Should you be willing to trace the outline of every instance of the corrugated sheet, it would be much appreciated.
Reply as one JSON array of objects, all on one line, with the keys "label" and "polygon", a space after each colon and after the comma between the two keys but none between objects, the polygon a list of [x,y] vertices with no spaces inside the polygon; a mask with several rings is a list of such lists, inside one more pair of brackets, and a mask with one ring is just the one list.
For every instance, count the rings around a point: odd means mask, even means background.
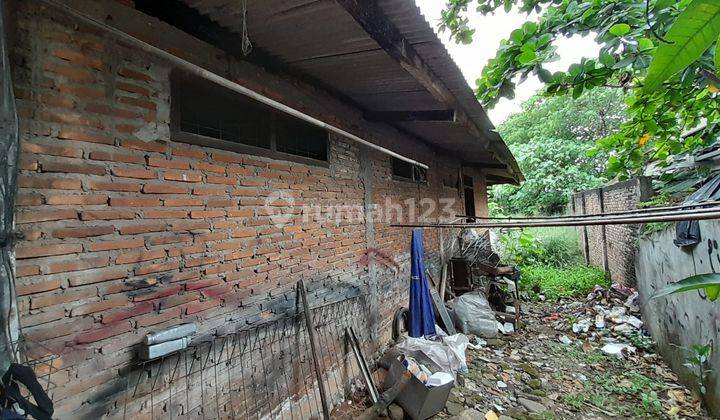
[{"label": "corrugated sheet", "polygon": [[[367,111],[443,110],[447,106],[438,101],[375,42],[343,7],[333,0],[247,0],[247,29],[253,45],[275,59],[341,92]],[[488,161],[490,157],[481,144],[489,140],[492,149],[511,169],[517,179],[521,176],[514,159],[492,125],[458,67],[412,0],[377,0],[377,4],[387,18],[442,83],[454,96],[465,112],[481,130],[484,139],[473,137],[468,130],[455,123],[403,122],[395,125],[447,150],[459,152],[478,161]],[[187,4],[224,27],[240,33],[243,21],[242,0],[182,0]]]}]

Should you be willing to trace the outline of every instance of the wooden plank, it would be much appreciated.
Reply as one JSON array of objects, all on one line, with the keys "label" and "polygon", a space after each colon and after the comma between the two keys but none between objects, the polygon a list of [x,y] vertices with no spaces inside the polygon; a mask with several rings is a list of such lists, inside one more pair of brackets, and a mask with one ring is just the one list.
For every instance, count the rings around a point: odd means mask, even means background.
[{"label": "wooden plank", "polygon": [[365,113],[363,117],[368,121],[383,122],[411,122],[415,121],[432,122],[451,122],[455,121],[455,114],[454,110],[430,110],[426,111],[397,111],[371,112]]},{"label": "wooden plank", "polygon": [[430,291],[433,302],[434,309],[437,311],[444,325],[445,330],[449,335],[453,335],[457,333],[451,318],[446,308],[437,291],[434,287],[430,287]]}]

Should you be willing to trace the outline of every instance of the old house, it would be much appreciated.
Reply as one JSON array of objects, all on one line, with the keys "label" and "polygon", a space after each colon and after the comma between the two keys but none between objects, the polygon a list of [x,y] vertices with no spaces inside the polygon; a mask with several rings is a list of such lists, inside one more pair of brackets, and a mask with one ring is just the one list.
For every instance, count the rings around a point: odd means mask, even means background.
[{"label": "old house", "polygon": [[[346,393],[333,358],[347,351],[339,345],[345,322],[356,322],[368,352],[388,341],[394,312],[407,301],[410,229],[390,228],[392,221],[486,213],[487,185],[519,182],[522,174],[460,72],[412,0],[246,0],[29,0],[6,2],[4,33],[16,111],[19,123],[19,149],[15,228],[22,238],[2,249],[13,250],[14,289],[3,289],[15,298],[16,317],[5,320],[27,361],[35,360],[59,418],[166,417],[198,412],[208,417],[243,417],[299,407],[298,418],[320,410],[306,343],[290,342],[304,330],[297,323],[296,282],[303,280],[320,326],[322,374],[330,395]],[[198,325],[193,346],[207,351],[152,363],[139,362],[136,351],[146,333],[189,321]],[[436,274],[445,238],[436,230],[425,233],[426,264]],[[330,306],[361,297],[361,301],[334,309]],[[12,277],[6,271],[0,277],[6,287]]]}]

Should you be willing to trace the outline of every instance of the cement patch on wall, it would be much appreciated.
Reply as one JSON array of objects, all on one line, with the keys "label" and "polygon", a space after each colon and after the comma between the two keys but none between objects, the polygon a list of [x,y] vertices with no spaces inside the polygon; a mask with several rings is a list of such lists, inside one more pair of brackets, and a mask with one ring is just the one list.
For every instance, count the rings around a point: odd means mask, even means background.
[{"label": "cement patch on wall", "polygon": [[643,320],[658,344],[659,352],[686,384],[697,390],[697,379],[693,377],[684,365],[691,354],[687,349],[693,345],[712,344],[713,353],[708,365],[714,371],[709,374],[706,384],[707,390],[704,400],[710,412],[716,416],[720,415],[720,322],[720,303],[708,301],[703,292],[687,292],[649,301],[649,297],[656,291],[671,283],[692,275],[716,272],[720,272],[720,252],[717,245],[720,240],[720,221],[700,221],[702,240],[700,244],[690,249],[680,249],[673,244],[675,230],[673,226],[640,239],[636,262],[637,287],[641,296]]}]

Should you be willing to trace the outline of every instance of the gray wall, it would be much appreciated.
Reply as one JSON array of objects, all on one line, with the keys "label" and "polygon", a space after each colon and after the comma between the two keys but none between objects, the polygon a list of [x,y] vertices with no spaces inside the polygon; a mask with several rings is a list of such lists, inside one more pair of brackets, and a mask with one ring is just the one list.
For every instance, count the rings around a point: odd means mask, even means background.
[{"label": "gray wall", "polygon": [[668,361],[675,372],[679,374],[685,383],[692,385],[697,382],[688,374],[687,368],[683,366],[689,353],[677,347],[687,348],[695,344],[713,343],[713,354],[709,364],[714,371],[709,375],[705,400],[706,404],[715,416],[720,416],[720,301],[711,302],[705,298],[704,292],[687,292],[648,301],[649,297],[656,291],[671,283],[692,275],[720,271],[720,253],[717,248],[720,238],[720,221],[700,221],[702,242],[690,250],[682,250],[673,244],[675,233],[674,226],[639,239],[636,263],[637,287],[641,296],[643,319],[659,346],[660,354]]},{"label": "gray wall", "polygon": [[[588,226],[579,228],[579,240],[581,249],[584,255],[586,264],[595,266],[605,271],[614,282],[635,285],[634,259],[637,245],[638,225],[610,225],[608,226]],[[570,205],[570,211],[574,214],[589,214],[630,210],[636,209],[640,202],[648,200],[653,194],[650,178],[640,177],[598,188],[582,191],[573,195]]]}]

